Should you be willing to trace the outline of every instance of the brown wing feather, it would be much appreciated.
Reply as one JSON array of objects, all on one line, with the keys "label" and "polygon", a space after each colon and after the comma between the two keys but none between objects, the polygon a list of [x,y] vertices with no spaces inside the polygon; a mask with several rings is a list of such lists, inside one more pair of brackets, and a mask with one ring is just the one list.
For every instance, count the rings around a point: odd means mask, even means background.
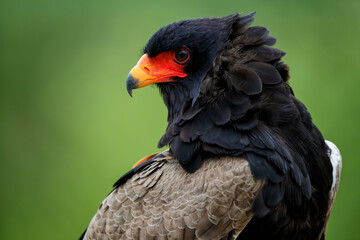
[{"label": "brown wing feather", "polygon": [[206,160],[198,171],[192,174],[186,173],[178,163],[166,160],[156,161],[140,172],[131,177],[127,182],[116,189],[105,199],[90,224],[84,239],[223,239],[230,239],[239,234],[252,217],[251,208],[254,199],[262,185],[264,181],[254,179],[246,160],[239,158],[222,157],[224,158]]}]

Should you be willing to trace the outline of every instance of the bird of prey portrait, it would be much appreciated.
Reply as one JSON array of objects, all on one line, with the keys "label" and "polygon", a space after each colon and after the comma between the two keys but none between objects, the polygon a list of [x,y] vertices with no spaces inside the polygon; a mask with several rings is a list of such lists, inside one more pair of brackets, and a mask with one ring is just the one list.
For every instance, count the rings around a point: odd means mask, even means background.
[{"label": "bird of prey portrait", "polygon": [[135,89],[156,83],[168,111],[167,120],[168,124],[164,134],[158,142],[158,147],[170,146],[168,150],[144,158],[115,183],[113,191],[105,198],[81,239],[227,239],[250,240],[261,239],[278,240],[287,239],[302,240],[325,239],[325,232],[339,183],[341,167],[341,154],[334,144],[324,139],[303,103],[298,100],[289,84],[289,68],[281,59],[286,53],[272,47],[276,42],[265,27],[251,26],[254,13],[246,15],[235,14],[218,18],[204,18],[180,21],[161,28],[151,37],[144,48],[143,55],[127,77],[126,84],[129,95]]}]

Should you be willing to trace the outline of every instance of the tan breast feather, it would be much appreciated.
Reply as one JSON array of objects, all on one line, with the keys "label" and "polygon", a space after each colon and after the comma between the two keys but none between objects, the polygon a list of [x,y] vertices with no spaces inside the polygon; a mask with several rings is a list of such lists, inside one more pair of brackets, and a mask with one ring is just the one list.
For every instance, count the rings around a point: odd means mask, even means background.
[{"label": "tan breast feather", "polygon": [[256,180],[252,175],[248,163],[245,159],[233,157],[224,157],[215,159],[207,159],[199,170],[192,174],[186,173],[176,161],[167,159],[158,159],[133,176],[124,184],[115,189],[103,202],[90,224],[84,239],[224,239],[231,239],[237,236],[246,225],[252,217],[251,206],[258,192],[263,184],[263,180]]}]

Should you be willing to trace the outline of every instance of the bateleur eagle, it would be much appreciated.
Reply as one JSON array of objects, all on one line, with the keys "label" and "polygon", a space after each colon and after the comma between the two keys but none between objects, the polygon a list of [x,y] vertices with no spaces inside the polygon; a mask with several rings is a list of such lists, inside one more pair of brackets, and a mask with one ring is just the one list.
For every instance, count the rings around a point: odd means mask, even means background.
[{"label": "bateleur eagle", "polygon": [[324,140],[306,108],[295,96],[289,84],[288,66],[280,60],[286,53],[272,47],[276,41],[265,27],[247,27],[253,20],[254,13],[243,16],[236,14],[218,18],[203,18],[176,22],[162,28],[151,37],[144,49],[144,54],[128,76],[126,83],[129,94],[135,89],[156,83],[168,109],[168,126],[157,147],[170,146],[168,150],[145,158],[115,183],[114,189],[105,199],[84,234],[83,239],[275,239],[324,239],[326,226],[339,183],[341,164],[340,152],[333,143]]}]

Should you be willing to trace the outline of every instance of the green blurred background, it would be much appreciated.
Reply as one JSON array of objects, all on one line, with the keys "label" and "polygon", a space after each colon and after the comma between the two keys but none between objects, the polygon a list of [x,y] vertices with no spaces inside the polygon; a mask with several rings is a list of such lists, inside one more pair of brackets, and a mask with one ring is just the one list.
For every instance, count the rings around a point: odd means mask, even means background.
[{"label": "green blurred background", "polygon": [[141,55],[141,51],[150,36],[160,27],[175,21],[189,18],[222,16],[238,12],[248,13],[256,9],[254,25],[266,26],[278,40],[276,47],[288,52],[284,59],[291,67],[291,83],[298,98],[305,103],[325,138],[334,141],[341,150],[344,159],[341,184],[327,232],[327,239],[360,239],[359,219],[360,215],[360,191],[359,182],[360,164],[358,158],[360,119],[359,69],[360,1],[193,1],[156,2],[146,1],[97,1],[93,0],[51,1],[6,1],[0,0],[0,178],[1,190],[0,239],[77,239],[86,227],[101,202],[111,189],[112,184],[140,158],[157,151],[156,145],[166,126],[166,110],[156,88],[150,87],[134,91],[134,98],[129,97],[125,88],[125,80],[128,72]]}]

